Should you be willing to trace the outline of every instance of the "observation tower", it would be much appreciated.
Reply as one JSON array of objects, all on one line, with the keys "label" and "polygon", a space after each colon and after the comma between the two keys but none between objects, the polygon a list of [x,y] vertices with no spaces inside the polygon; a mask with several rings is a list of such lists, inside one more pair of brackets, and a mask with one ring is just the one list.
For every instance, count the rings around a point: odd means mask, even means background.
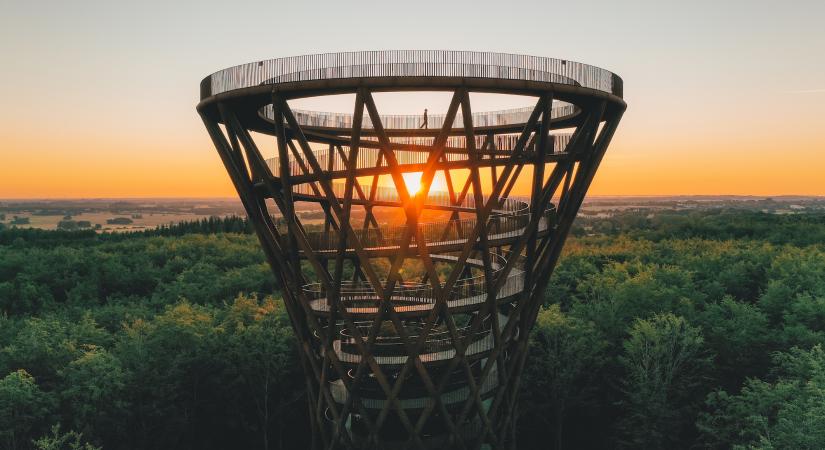
[{"label": "observation tower", "polygon": [[[251,63],[220,70],[201,81],[199,112],[247,212],[274,273],[279,280],[305,368],[314,448],[513,448],[519,379],[527,356],[528,335],[544,298],[544,291],[572,223],[626,107],[622,97],[622,79],[606,70],[572,61],[512,54],[454,51],[369,51],[288,57]],[[383,115],[376,105],[375,94],[442,91],[450,100],[445,110],[424,116]],[[352,114],[304,110],[294,106],[304,98],[341,95],[352,100]],[[491,94],[519,96],[529,107],[473,112],[471,98]]]}]

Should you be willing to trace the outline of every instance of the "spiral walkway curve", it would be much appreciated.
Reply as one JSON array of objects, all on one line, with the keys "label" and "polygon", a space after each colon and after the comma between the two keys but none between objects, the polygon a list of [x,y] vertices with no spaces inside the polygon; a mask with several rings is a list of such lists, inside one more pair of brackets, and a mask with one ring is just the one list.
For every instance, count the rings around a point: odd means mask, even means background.
[{"label": "spiral walkway curve", "polygon": [[[379,51],[311,55],[255,62],[219,71],[203,79],[198,110],[246,209],[268,259],[283,288],[284,302],[299,340],[307,382],[314,448],[510,448],[515,423],[519,374],[525,365],[527,334],[542,303],[544,290],[571,224],[625,108],[622,79],[606,70],[572,61],[501,53],[441,51]],[[376,92],[444,91],[453,95],[446,109],[428,115],[381,115],[372,96]],[[354,97],[353,113],[299,110],[291,106],[295,99],[342,94]],[[475,93],[522,96],[531,107],[474,112],[470,104]],[[302,223],[307,203],[323,215],[323,224]],[[420,177],[420,187],[408,188],[405,173]],[[433,187],[437,175],[445,186]]]}]

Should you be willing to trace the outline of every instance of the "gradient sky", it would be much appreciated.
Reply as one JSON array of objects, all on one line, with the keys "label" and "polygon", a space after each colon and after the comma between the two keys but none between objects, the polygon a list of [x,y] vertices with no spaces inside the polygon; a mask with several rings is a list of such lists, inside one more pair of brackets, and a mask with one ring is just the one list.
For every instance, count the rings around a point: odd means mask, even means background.
[{"label": "gradient sky", "polygon": [[201,78],[227,66],[268,58],[335,51],[422,48],[501,51],[576,60],[612,70],[624,78],[628,109],[590,192],[597,195],[735,194],[754,195],[825,194],[825,1],[565,1],[453,1],[377,2],[242,1],[228,2],[8,0],[0,11],[0,198],[139,197],[235,196],[233,189],[195,110]]}]

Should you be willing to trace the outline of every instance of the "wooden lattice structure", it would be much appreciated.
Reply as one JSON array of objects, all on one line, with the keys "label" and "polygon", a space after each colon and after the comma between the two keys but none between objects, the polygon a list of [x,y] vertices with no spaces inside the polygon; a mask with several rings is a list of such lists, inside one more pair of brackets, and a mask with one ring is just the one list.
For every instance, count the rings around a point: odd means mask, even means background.
[{"label": "wooden lattice structure", "polygon": [[[513,445],[519,380],[526,359],[528,335],[544,298],[544,291],[567,234],[624,111],[621,79],[604,70],[571,61],[493,53],[430,51],[389,51],[315,55],[258,62],[223,70],[202,80],[199,112],[251,220],[271,266],[282,285],[285,304],[301,344],[316,448],[508,448]],[[445,113],[430,115],[424,128],[420,116],[381,116],[372,95],[376,91],[447,91],[453,95]],[[335,94],[355,94],[352,115],[291,109],[290,100]],[[473,113],[470,98],[477,92],[528,96],[533,104],[529,108]],[[308,225],[300,206],[310,202],[323,212],[323,224]],[[529,192],[520,197],[511,194],[520,176],[530,182]],[[420,190],[409,189],[404,174],[420,174]],[[401,219],[396,225],[383,220],[380,212],[395,211]],[[261,140],[271,139],[272,154],[267,155]],[[443,181],[443,190],[431,189],[436,176]]]}]

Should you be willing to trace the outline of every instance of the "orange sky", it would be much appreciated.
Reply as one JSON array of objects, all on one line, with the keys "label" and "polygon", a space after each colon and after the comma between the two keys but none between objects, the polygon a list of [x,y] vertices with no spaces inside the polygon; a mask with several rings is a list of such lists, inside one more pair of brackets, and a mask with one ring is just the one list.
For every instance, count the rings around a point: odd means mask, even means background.
[{"label": "orange sky", "polygon": [[[171,2],[90,2],[54,2],[45,8],[37,2],[14,2],[0,18],[0,99],[0,198],[153,197],[232,197],[236,196],[195,110],[200,78],[217,69],[258,59],[328,51],[364,49],[380,35],[379,48],[450,48],[516,52],[577,60],[613,70],[624,78],[628,109],[589,193],[596,195],[740,194],[745,195],[825,195],[825,26],[825,1],[799,1],[792,9],[772,2],[681,2],[667,5],[655,1],[604,2],[553,9],[547,2],[524,2],[534,13],[504,24],[482,7],[422,0],[420,10],[405,11],[405,17],[422,28],[411,34],[397,32],[398,11],[389,6],[366,9],[372,27],[341,34],[333,25],[342,20],[362,20],[342,1],[321,12],[299,2],[286,6],[254,1],[231,9],[260,11],[230,19],[232,13],[216,5],[193,8]],[[269,18],[286,13],[296,19],[275,28]],[[300,19],[313,17],[316,32],[308,34]],[[581,23],[593,23],[593,32],[581,34]],[[457,13],[470,13],[467,21],[455,21]],[[212,33],[218,26],[229,27],[226,34]],[[395,110],[391,104],[382,113],[416,112]],[[552,15],[552,27],[541,26]],[[432,113],[443,108],[429,104]]]},{"label": "orange sky", "polygon": [[[706,123],[681,117],[682,122],[663,119],[643,109],[644,105],[628,96],[630,106],[590,190],[592,195],[668,195],[695,194],[782,195],[786,194],[825,195],[825,137],[813,104],[806,109],[803,100],[796,103],[799,112],[790,117],[772,118],[758,111],[737,120],[718,117],[701,119]],[[0,198],[139,197],[201,197],[234,196],[234,191],[211,143],[196,121],[188,131],[146,138],[136,133],[120,134],[116,129],[104,134],[64,133],[45,133],[38,130],[2,135],[4,163],[0,166]],[[530,176],[525,172],[523,185],[525,190]],[[650,131],[646,124],[663,127]]]}]

